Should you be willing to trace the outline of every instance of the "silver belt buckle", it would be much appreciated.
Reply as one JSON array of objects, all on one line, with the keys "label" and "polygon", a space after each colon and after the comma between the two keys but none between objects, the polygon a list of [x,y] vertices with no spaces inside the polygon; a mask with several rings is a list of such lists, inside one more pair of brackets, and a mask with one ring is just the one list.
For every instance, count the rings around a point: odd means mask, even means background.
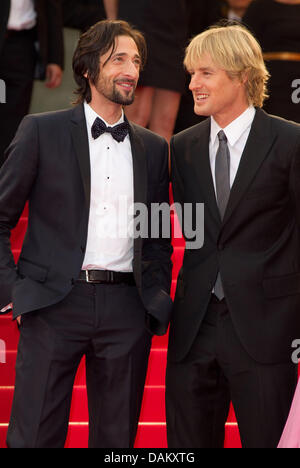
[{"label": "silver belt buckle", "polygon": [[114,272],[112,271],[110,272],[109,273],[109,283],[112,284],[113,284],[114,280]]},{"label": "silver belt buckle", "polygon": [[89,270],[86,270],[86,282],[89,283],[90,283],[89,276]]}]

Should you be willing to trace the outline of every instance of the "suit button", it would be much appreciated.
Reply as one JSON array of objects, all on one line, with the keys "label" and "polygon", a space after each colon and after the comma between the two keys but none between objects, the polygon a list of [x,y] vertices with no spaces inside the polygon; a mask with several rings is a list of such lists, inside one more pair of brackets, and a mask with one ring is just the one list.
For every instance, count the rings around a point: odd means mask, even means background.
[{"label": "suit button", "polygon": [[224,249],[224,245],[223,244],[219,244],[218,246],[218,250],[221,251],[225,250]]},{"label": "suit button", "polygon": [[81,250],[83,254],[85,251],[85,247],[83,246],[81,246]]}]

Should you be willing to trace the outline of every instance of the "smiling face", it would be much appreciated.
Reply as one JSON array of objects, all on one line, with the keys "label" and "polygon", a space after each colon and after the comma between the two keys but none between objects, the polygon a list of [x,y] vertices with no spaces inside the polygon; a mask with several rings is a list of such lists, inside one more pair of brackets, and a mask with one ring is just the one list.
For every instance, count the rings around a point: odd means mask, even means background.
[{"label": "smiling face", "polygon": [[237,78],[231,78],[226,71],[217,66],[213,61],[209,54],[204,54],[198,61],[192,69],[189,69],[191,76],[190,90],[192,91],[195,105],[194,110],[197,115],[206,116],[213,116],[220,126],[224,128],[247,109],[249,104],[246,95],[245,84]]},{"label": "smiling face", "polygon": [[110,50],[100,58],[100,72],[98,80],[93,86],[91,83],[92,96],[97,98],[115,103],[115,104],[125,106],[133,103],[140,72],[141,64],[141,60],[136,43],[130,36],[119,36],[116,38],[115,51]]}]

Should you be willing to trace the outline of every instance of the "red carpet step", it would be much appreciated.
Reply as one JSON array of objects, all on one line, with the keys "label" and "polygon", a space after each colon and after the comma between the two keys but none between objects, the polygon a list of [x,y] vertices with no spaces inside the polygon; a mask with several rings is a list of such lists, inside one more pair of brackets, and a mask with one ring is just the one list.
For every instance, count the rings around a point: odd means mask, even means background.
[{"label": "red carpet step", "polygon": [[[165,386],[145,386],[144,396],[140,419],[140,423],[165,423]],[[86,388],[85,386],[79,386],[75,385],[73,392],[73,396],[70,419],[71,422],[75,422],[79,421],[86,422],[88,421],[88,410]],[[0,388],[0,423],[5,425],[9,420],[11,407],[13,396],[13,386]],[[228,423],[235,423],[236,421],[233,409],[231,409],[228,419]]]},{"label": "red carpet step", "polygon": [[[167,448],[166,428],[165,423],[160,424],[144,424],[140,423],[135,448]],[[66,448],[87,448],[88,444],[88,425],[85,421],[84,423],[70,423],[67,441],[66,444]],[[241,448],[241,445],[238,428],[236,424],[227,424],[226,429],[225,448]],[[5,439],[6,441],[7,424],[4,425],[0,424],[0,448],[6,448]]]}]

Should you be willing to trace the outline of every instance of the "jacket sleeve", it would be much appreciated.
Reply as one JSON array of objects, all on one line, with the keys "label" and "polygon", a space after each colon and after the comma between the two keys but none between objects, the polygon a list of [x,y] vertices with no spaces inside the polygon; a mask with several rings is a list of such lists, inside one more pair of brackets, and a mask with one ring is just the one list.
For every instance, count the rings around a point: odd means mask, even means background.
[{"label": "jacket sleeve", "polygon": [[36,124],[33,118],[29,116],[23,120],[13,141],[6,153],[6,160],[0,171],[0,310],[11,302],[12,288],[18,276],[10,242],[10,236],[11,232],[16,226],[22,214],[27,201],[37,173],[38,145],[38,141]]},{"label": "jacket sleeve", "polygon": [[292,152],[292,160],[290,172],[290,189],[291,199],[293,203],[295,211],[297,226],[298,224],[299,238],[300,236],[300,131],[299,135],[295,145],[294,146]]},{"label": "jacket sleeve", "polygon": [[[146,317],[146,324],[148,329],[155,335],[164,335],[167,331],[169,324],[173,307],[173,303],[170,297],[170,293],[172,278],[172,263],[171,258],[173,251],[171,240],[171,235],[165,235],[163,228],[162,223],[160,218],[159,225],[159,235],[156,239],[150,237],[144,241],[143,252],[143,301],[148,313]],[[168,160],[169,152],[167,143],[165,142],[163,150],[164,154],[160,171],[160,180],[157,193],[155,197],[155,204],[169,206],[169,165]],[[151,226],[151,219],[148,225]]]},{"label": "jacket sleeve", "polygon": [[[170,293],[172,277],[172,265],[171,258],[173,251],[171,243],[171,235],[169,238],[164,232],[164,226],[162,226],[162,217],[159,221],[159,238],[152,238],[149,234],[149,239],[145,240],[143,251],[143,260],[149,263],[153,278],[166,293]],[[169,176],[168,153],[168,146],[166,142],[164,149],[164,155],[160,172],[160,178],[159,189],[156,201],[157,206],[162,205],[169,206],[170,202],[169,197],[169,185],[170,181]],[[152,230],[152,224],[153,218],[157,221],[158,215],[154,212],[153,214],[153,204],[149,213],[149,225]],[[145,276],[149,278],[150,275],[146,274]]]},{"label": "jacket sleeve", "polygon": [[48,0],[44,3],[45,7],[45,16],[44,20],[46,23],[47,35],[46,44],[46,48],[44,60],[45,60],[45,65],[50,64],[56,64],[63,68],[64,68],[64,48],[63,25],[63,20],[61,0]]}]

